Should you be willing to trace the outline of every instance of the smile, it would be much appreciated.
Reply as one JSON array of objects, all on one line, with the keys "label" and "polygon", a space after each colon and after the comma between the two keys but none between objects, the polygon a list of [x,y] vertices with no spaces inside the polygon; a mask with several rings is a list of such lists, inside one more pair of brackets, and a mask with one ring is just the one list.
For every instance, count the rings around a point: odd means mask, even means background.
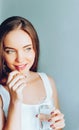
[{"label": "smile", "polygon": [[15,66],[16,70],[21,71],[19,70],[24,70],[26,68],[27,64],[25,64],[21,65]]}]

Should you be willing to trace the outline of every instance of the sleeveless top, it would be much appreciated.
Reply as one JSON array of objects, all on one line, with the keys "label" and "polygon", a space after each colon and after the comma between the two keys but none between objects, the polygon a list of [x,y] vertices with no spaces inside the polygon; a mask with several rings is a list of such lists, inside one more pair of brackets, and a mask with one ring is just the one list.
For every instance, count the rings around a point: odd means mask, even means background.
[{"label": "sleeveless top", "polygon": [[[22,117],[21,115],[22,119],[21,117],[22,121],[22,130],[39,130],[40,125],[39,120],[36,116],[38,113],[39,115],[39,110],[40,106],[45,105],[52,105],[53,109],[54,109],[54,103],[52,99],[52,96],[53,92],[51,86],[51,85],[47,76],[45,73],[38,73],[42,80],[45,88],[46,94],[46,96],[44,100],[38,104],[30,105],[32,104],[26,104],[22,103]],[[7,117],[9,104],[10,102],[10,96],[8,91],[1,85],[0,86],[0,95],[2,96],[3,102],[3,109],[5,113],[6,118]]]}]

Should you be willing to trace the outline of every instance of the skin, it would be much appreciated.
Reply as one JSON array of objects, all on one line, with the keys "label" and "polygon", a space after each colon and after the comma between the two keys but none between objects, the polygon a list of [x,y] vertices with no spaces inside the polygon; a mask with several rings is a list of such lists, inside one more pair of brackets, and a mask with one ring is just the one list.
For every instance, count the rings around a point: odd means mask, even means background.
[{"label": "skin", "polygon": [[35,56],[35,52],[34,52],[31,39],[28,34],[21,30],[17,30],[19,29],[12,31],[5,37],[4,44],[4,58],[6,62],[8,67],[13,71],[14,70],[18,70],[18,71],[26,74],[28,73],[30,68],[32,65],[34,61]]},{"label": "skin", "polygon": [[0,115],[2,118],[0,120],[0,130],[2,130],[4,125],[5,119],[3,109],[3,103],[1,95],[0,98]]},{"label": "skin", "polygon": [[[40,77],[37,72],[31,72],[30,69],[32,66],[34,62],[35,57],[35,53],[33,48],[32,41],[30,37],[27,33],[22,30],[16,29],[7,34],[4,40],[4,59],[7,65],[11,70],[12,71],[9,75],[8,77],[6,89],[9,91],[11,98],[10,103],[7,120],[5,125],[4,130],[14,130],[16,125],[16,129],[19,130],[21,130],[21,103],[30,104],[35,104],[39,103],[44,99],[46,95],[44,87]],[[43,120],[49,121],[52,123],[51,127],[55,130],[61,130],[65,125],[64,120],[64,116],[59,110],[58,100],[57,93],[54,81],[53,80],[50,76],[49,79],[54,93],[52,98],[54,99],[55,108],[57,108],[51,114],[49,118],[47,118],[47,116],[43,114],[38,115],[37,118],[38,118],[42,121]]]}]

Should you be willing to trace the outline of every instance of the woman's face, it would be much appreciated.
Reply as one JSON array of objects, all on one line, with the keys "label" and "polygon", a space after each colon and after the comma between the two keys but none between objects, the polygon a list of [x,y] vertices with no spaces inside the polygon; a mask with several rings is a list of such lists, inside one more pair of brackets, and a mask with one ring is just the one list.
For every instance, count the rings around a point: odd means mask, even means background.
[{"label": "woman's face", "polygon": [[32,41],[30,37],[27,33],[22,30],[17,29],[15,30],[14,30],[8,33],[5,38],[4,41],[4,53],[3,53],[4,55],[4,59],[7,65],[11,70],[11,71],[16,70],[17,70],[23,73],[27,73],[29,71],[33,64],[35,59],[35,50],[34,52]]}]

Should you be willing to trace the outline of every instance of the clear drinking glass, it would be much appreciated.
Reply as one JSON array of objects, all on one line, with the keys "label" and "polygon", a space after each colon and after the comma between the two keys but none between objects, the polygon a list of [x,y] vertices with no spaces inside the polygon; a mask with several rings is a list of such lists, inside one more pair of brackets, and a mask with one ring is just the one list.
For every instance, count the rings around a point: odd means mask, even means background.
[{"label": "clear drinking glass", "polygon": [[[55,108],[51,105],[44,105],[44,104],[40,106],[39,109],[39,115],[40,113],[43,114],[48,115],[48,120],[49,118],[51,113]],[[49,126],[51,125],[50,122],[46,121],[40,121],[40,130],[51,130],[53,129]]]}]

